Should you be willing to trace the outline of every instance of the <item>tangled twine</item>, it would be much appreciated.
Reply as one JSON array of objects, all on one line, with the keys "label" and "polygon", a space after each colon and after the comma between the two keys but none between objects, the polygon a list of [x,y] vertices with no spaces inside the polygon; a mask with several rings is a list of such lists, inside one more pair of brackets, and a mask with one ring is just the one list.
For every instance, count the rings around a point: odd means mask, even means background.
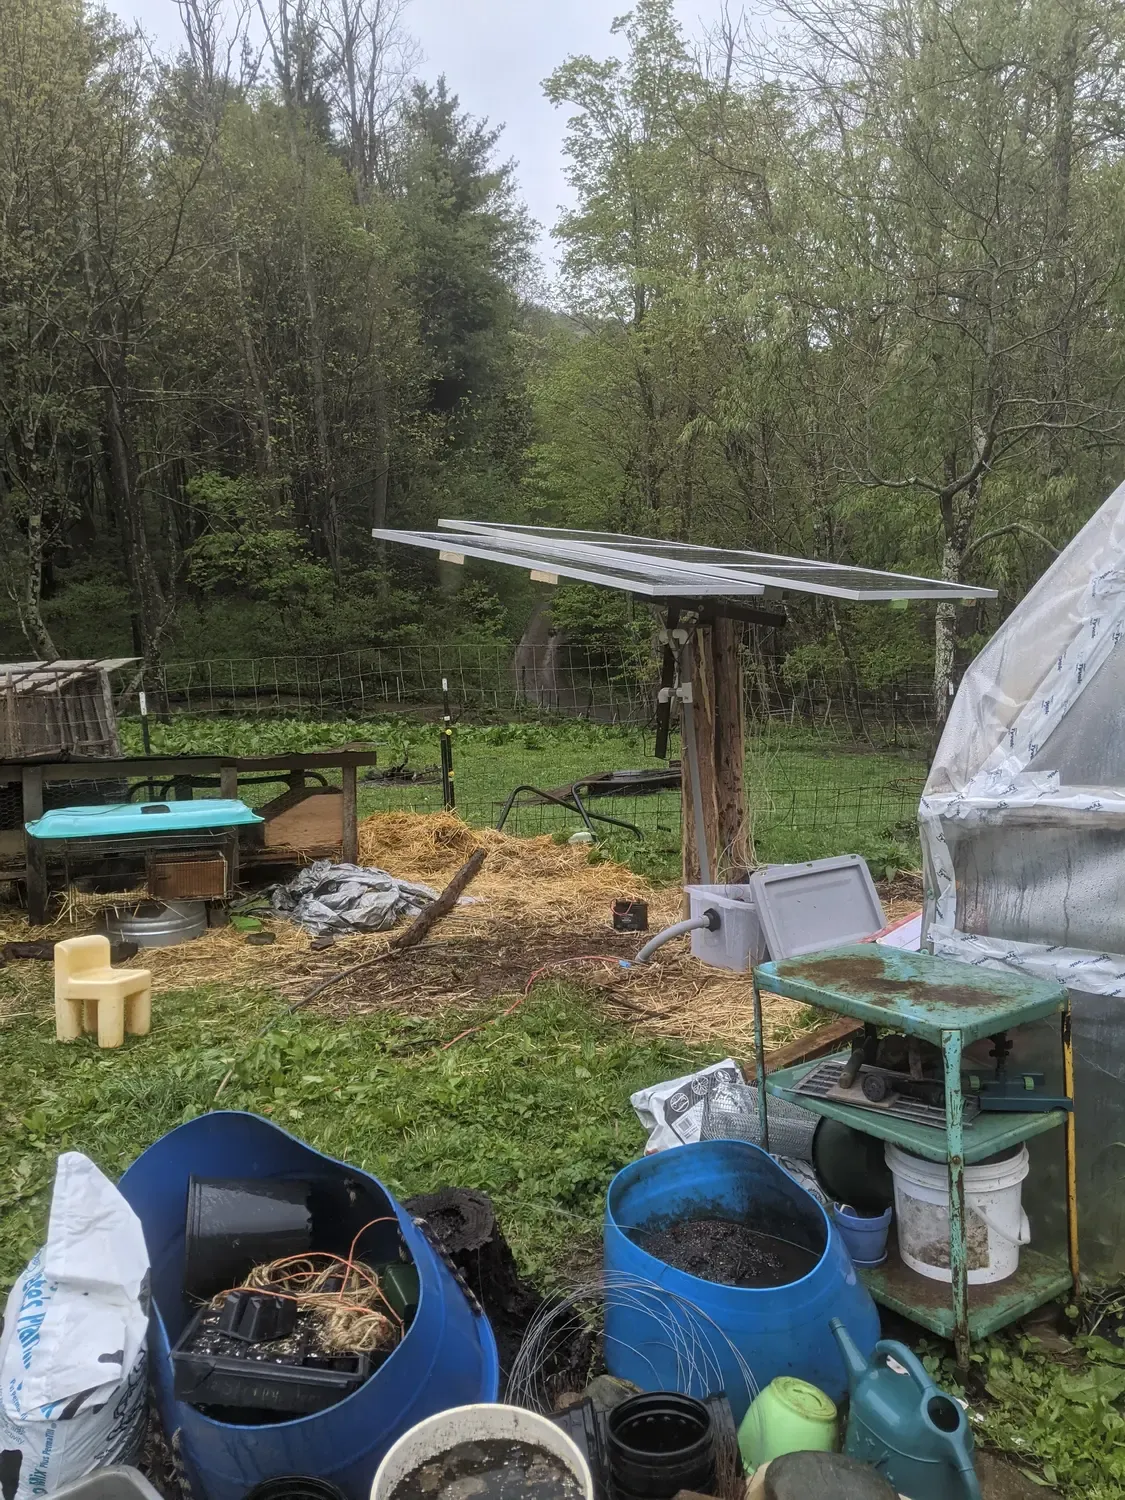
[{"label": "tangled twine", "polygon": [[[315,1322],[325,1352],[345,1354],[369,1353],[395,1346],[405,1332],[403,1322],[383,1292],[379,1276],[372,1268],[355,1260],[355,1247],[363,1233],[374,1225],[388,1220],[378,1218],[357,1231],[347,1257],[315,1251],[279,1259],[253,1268],[242,1285],[230,1290],[262,1292],[297,1303],[298,1313],[307,1312]],[[216,1299],[217,1306],[229,1292]]]}]

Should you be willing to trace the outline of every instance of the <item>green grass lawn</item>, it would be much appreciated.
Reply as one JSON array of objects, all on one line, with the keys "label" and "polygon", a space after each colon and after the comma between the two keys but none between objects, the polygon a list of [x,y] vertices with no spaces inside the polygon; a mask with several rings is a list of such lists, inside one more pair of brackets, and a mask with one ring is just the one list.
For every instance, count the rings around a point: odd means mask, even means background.
[{"label": "green grass lawn", "polygon": [[[860,853],[869,860],[877,879],[889,869],[914,869],[920,864],[915,814],[927,767],[913,749],[875,751],[833,741],[807,728],[770,724],[747,744],[746,783],[759,858],[764,862],[796,861],[843,853]],[[571,720],[493,725],[459,725],[455,732],[455,782],[458,813],[474,826],[493,826],[510,791],[521,782],[549,789],[599,771],[664,766],[652,754],[652,736],[640,730]],[[213,717],[176,719],[152,729],[153,751],[259,753],[321,748],[364,739],[380,747],[380,769],[406,760],[412,770],[438,766],[438,727],[404,717],[341,722]],[[680,865],[680,797],[673,793],[637,798],[599,798],[591,808],[638,824],[644,835],[643,844],[627,832],[606,828],[607,851],[650,878],[676,880]],[[435,811],[442,805],[440,784],[360,784],[359,805],[361,816],[381,810]],[[582,826],[576,814],[540,804],[514,811],[505,827],[513,833],[570,833]],[[132,753],[141,750],[137,721],[121,726],[124,744]],[[265,801],[277,788],[247,788],[249,800]]]},{"label": "green grass lawn", "polygon": [[[596,1262],[604,1191],[614,1172],[641,1152],[645,1138],[628,1101],[637,1088],[718,1060],[716,1050],[637,1038],[597,1017],[580,989],[543,983],[516,1013],[443,1052],[438,1048],[468,1022],[463,1013],[422,1020],[377,1013],[341,1023],[306,1012],[289,1018],[276,996],[214,987],[157,993],[152,1036],[128,1041],[121,1050],[100,1051],[91,1037],[69,1045],[54,1042],[49,967],[0,969],[0,999],[10,1019],[0,1025],[0,1070],[5,1080],[0,1141],[0,1276],[10,1281],[43,1238],[55,1157],[61,1150],[83,1150],[115,1179],[146,1146],[172,1127],[215,1106],[260,1112],[316,1147],[371,1171],[398,1194],[408,1195],[452,1184],[489,1191],[524,1270],[546,1283],[580,1261]],[[215,1092],[232,1066],[235,1071],[216,1106]],[[277,1024],[255,1037],[273,1015]]]}]

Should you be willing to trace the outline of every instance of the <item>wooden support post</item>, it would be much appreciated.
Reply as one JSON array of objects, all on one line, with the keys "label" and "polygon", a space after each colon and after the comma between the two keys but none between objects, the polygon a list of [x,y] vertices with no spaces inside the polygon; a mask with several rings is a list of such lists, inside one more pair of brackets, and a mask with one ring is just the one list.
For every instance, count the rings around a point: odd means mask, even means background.
[{"label": "wooden support post", "polygon": [[719,856],[716,863],[728,881],[739,882],[746,879],[754,862],[750,815],[748,810],[745,783],[745,731],[744,686],[741,653],[745,626],[738,620],[723,617],[717,620],[712,628],[712,651],[715,709],[714,752],[714,780],[717,814]]},{"label": "wooden support post", "polygon": [[[738,621],[722,618],[698,626],[682,657],[682,674],[692,685],[695,752],[701,786],[705,842],[713,880],[720,884],[744,880],[754,859],[744,781],[745,734],[740,650],[743,625]],[[683,880],[686,884],[699,882],[694,805],[690,787],[685,784],[682,798]]]},{"label": "wooden support post", "polygon": [[[48,912],[48,884],[46,843],[42,840],[25,835],[26,848],[25,865],[25,878],[29,925],[46,925]],[[35,821],[43,815],[43,770],[38,767],[26,767],[22,773],[22,802],[24,823]]]},{"label": "wooden support post", "polygon": [[342,837],[342,858],[345,863],[358,863],[357,788],[357,773],[354,765],[345,765],[341,771],[341,777],[343,798],[342,817],[343,828]]},{"label": "wooden support post", "polygon": [[[231,830],[227,843],[228,878],[227,883],[231,897],[236,896],[240,875],[240,843],[239,832],[236,828]],[[221,765],[219,771],[220,797],[225,800],[236,800],[238,795],[238,768],[234,765]]]}]

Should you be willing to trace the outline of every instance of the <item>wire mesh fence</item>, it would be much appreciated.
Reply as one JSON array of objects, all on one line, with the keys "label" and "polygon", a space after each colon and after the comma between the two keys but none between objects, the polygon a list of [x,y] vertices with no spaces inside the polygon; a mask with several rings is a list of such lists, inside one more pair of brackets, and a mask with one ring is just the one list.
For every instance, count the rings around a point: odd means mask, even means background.
[{"label": "wire mesh fence", "polygon": [[[167,663],[146,672],[143,685],[153,710],[168,714],[337,718],[366,718],[394,714],[431,715],[442,701],[444,687],[461,717],[516,718],[549,714],[601,723],[647,723],[654,717],[660,667],[655,649],[598,650],[551,641],[514,647],[505,643],[383,647],[320,655],[213,659]],[[779,660],[748,649],[744,654],[747,713],[753,727],[774,723],[814,730],[823,738],[910,746],[929,736],[933,720],[930,684],[912,678],[866,686],[854,673],[819,671],[793,673]]]},{"label": "wire mesh fence", "polygon": [[196,714],[252,714],[363,718],[391,713],[425,713],[441,702],[444,682],[460,713],[501,716],[533,710],[607,722],[643,722],[655,708],[656,663],[648,652],[601,651],[550,643],[514,648],[506,643],[373,648],[318,656],[281,656],[168,663],[146,673],[144,685],[148,699],[163,711]]},{"label": "wire mesh fence", "polygon": [[[442,645],[384,648],[319,656],[169,663],[145,681],[153,750],[252,753],[323,747],[361,739],[377,745],[381,763],[360,784],[360,814],[383,810],[433,811],[442,806],[438,737],[445,683],[454,720],[457,811],[472,824],[493,826],[513,788],[523,784],[561,795],[576,781],[602,772],[661,768],[653,753],[659,659],[650,651],[594,651],[550,643],[536,647]],[[744,662],[746,689],[746,778],[759,858],[804,859],[849,848],[861,853],[914,844],[917,806],[935,733],[929,685],[912,679],[868,687],[846,673],[787,674],[779,662],[747,651]],[[588,809],[633,826],[636,832],[593,821],[616,841],[672,851],[679,845],[680,797],[675,789],[638,796],[615,795],[588,799]],[[523,794],[504,825],[514,833],[571,832],[583,826],[577,814]],[[131,748],[140,749],[135,719],[121,726]]]}]

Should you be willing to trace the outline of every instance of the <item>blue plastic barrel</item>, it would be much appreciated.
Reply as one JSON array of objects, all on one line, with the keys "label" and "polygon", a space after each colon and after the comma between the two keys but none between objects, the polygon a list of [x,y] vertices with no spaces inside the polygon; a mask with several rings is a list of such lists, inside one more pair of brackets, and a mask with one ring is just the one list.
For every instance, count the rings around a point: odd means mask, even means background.
[{"label": "blue plastic barrel", "polygon": [[[119,1186],[143,1224],[152,1270],[153,1306],[149,1344],[157,1402],[167,1438],[176,1441],[198,1500],[240,1500],[259,1481],[287,1474],[313,1475],[336,1483],[351,1500],[367,1500],[376,1467],[394,1442],[417,1422],[450,1407],[498,1399],[499,1367],[493,1332],[484,1314],[474,1312],[449,1269],[386,1189],[372,1176],[317,1152],[266,1120],[244,1112],[214,1112],[190,1121],[161,1138],[129,1166]],[[174,1397],[170,1349],[182,1332],[192,1311],[182,1293],[188,1184],[191,1178],[281,1178],[313,1180],[313,1223],[333,1226],[327,1241],[318,1233],[318,1247],[346,1254],[354,1234],[372,1219],[386,1216],[387,1222],[367,1231],[358,1247],[366,1260],[395,1259],[400,1231],[420,1275],[420,1298],[416,1315],[398,1347],[368,1381],[336,1405],[315,1414],[265,1425],[238,1425],[212,1419]]]},{"label": "blue plastic barrel", "polygon": [[[828,1322],[841,1317],[866,1357],[872,1353],[880,1332],[877,1311],[839,1236],[822,1207],[760,1148],[740,1141],[716,1140],[681,1146],[635,1161],[616,1175],[608,1190],[605,1226],[606,1275],[640,1278],[695,1306],[738,1349],[762,1390],[779,1374],[811,1382],[837,1401],[847,1393],[847,1373]],[[656,1231],[684,1218],[727,1217],[823,1252],[813,1269],[796,1282],[770,1288],[740,1288],[711,1282],[677,1270],[641,1249],[624,1229]],[[666,1325],[669,1316],[682,1325],[688,1321],[672,1299],[665,1305],[608,1289],[604,1333],[609,1372],[649,1390],[671,1389],[702,1397],[713,1393],[701,1388],[705,1375],[685,1366],[686,1339],[670,1340]],[[736,1359],[722,1337],[712,1336],[708,1348],[719,1365],[736,1421],[740,1422],[753,1396]],[[690,1336],[699,1341],[699,1320]]]}]

